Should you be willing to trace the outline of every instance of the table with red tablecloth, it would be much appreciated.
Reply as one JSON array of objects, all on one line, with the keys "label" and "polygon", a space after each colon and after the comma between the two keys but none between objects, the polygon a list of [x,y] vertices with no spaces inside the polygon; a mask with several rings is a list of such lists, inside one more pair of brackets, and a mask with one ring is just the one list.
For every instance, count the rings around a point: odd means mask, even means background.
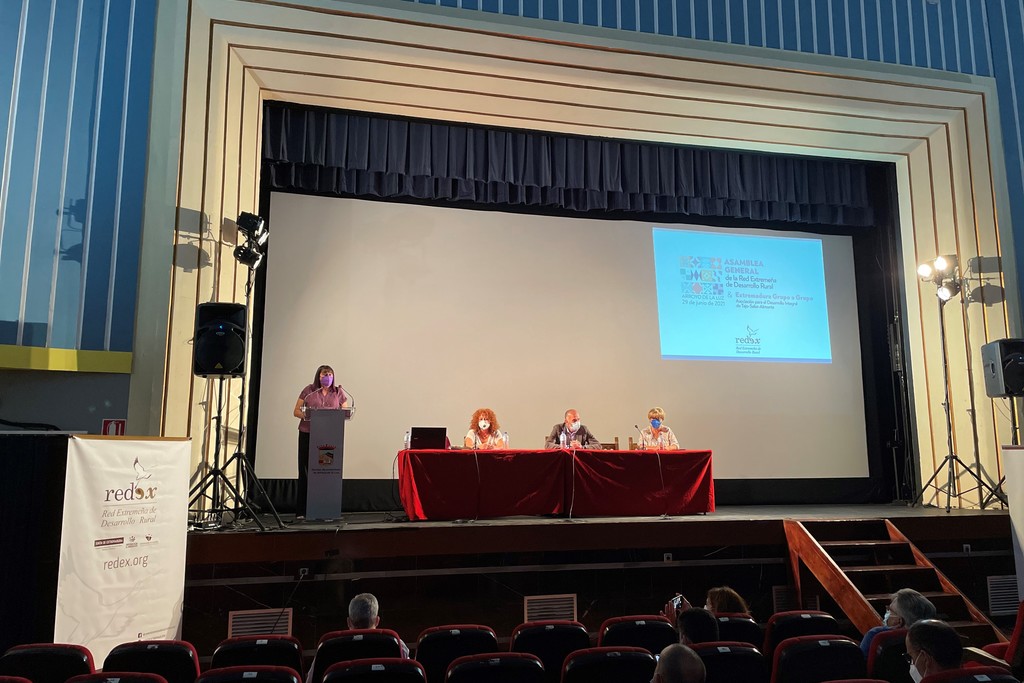
[{"label": "table with red tablecloth", "polygon": [[403,506],[410,520],[478,519],[520,515],[623,516],[682,515],[714,511],[714,490],[711,451],[506,450],[403,450],[398,455],[399,490]]}]

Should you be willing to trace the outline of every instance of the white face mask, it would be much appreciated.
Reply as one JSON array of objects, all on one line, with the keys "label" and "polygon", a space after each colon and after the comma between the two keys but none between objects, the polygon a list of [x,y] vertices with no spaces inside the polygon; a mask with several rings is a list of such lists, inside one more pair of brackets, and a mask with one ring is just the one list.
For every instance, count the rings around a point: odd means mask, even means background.
[{"label": "white face mask", "polygon": [[884,614],[883,619],[883,625],[887,627],[889,626],[889,621],[892,615],[891,610],[887,609]]},{"label": "white face mask", "polygon": [[909,668],[909,673],[914,683],[920,683],[924,675],[919,671],[916,664],[916,660],[920,657],[921,652],[919,651],[916,657],[911,660]]},{"label": "white face mask", "polygon": [[581,421],[577,420],[570,423],[570,430],[573,432],[579,431],[578,430],[580,426],[580,422]]},{"label": "white face mask", "polygon": [[478,422],[478,426],[480,430],[487,430],[490,426],[490,425],[489,421],[485,420],[481,420],[479,421]]}]

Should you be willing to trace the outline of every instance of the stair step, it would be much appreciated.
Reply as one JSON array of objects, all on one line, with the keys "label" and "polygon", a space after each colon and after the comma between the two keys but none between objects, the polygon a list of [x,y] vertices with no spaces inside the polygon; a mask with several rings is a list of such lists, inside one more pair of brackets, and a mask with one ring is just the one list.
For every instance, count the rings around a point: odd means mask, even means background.
[{"label": "stair step", "polygon": [[886,540],[862,540],[851,540],[823,541],[819,542],[821,546],[825,548],[842,547],[908,547],[907,542]]},{"label": "stair step", "polygon": [[965,641],[964,645],[978,647],[995,642],[997,640],[994,630],[991,625],[985,623],[969,621],[950,621],[949,623]]},{"label": "stair step", "polygon": [[899,572],[903,573],[910,572],[916,572],[935,573],[931,567],[926,567],[913,564],[892,564],[890,565],[861,565],[845,567],[842,569],[846,573],[859,573],[882,572],[890,573],[893,572]]},{"label": "stair step", "polygon": [[801,522],[810,534],[820,543],[825,542],[851,540],[856,541],[874,538],[885,541],[889,540],[888,530],[883,520],[869,520],[855,519],[853,520],[819,521],[805,521]]}]

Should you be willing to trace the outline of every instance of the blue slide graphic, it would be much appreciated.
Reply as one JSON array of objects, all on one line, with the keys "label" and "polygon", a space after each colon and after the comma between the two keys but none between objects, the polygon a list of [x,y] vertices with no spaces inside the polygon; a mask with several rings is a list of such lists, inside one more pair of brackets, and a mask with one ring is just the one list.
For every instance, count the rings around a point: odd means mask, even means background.
[{"label": "blue slide graphic", "polygon": [[662,358],[686,359],[831,363],[831,352],[822,245],[819,239],[744,235],[652,228]]}]

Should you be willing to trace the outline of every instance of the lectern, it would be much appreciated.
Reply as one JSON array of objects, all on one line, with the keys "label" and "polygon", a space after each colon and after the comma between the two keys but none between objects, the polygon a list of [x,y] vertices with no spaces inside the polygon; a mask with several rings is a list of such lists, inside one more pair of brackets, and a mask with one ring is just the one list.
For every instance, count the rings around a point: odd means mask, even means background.
[{"label": "lectern", "polygon": [[310,437],[308,459],[307,505],[307,519],[340,519],[342,509],[342,483],[345,424],[352,414],[351,409],[311,410],[310,425]]}]

